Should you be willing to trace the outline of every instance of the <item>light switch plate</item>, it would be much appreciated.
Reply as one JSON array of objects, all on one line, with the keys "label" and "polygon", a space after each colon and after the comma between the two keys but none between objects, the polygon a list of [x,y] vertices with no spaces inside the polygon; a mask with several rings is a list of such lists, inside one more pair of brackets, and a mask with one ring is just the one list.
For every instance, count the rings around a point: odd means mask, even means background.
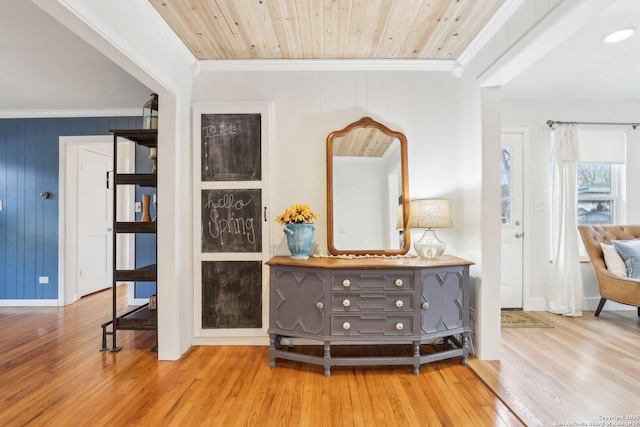
[{"label": "light switch plate", "polygon": [[0,200],[0,211],[4,210],[3,209],[3,202],[4,201]]},{"label": "light switch plate", "polygon": [[136,213],[140,213],[142,211],[141,202],[135,202],[134,209],[134,210]]}]

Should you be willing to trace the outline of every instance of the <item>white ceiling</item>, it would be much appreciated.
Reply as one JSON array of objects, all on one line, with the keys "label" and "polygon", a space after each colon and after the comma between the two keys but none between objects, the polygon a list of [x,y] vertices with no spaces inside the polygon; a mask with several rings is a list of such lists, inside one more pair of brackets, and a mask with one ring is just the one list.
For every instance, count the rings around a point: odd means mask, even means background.
[{"label": "white ceiling", "polygon": [[[150,90],[49,16],[30,1],[0,0],[0,116],[15,116],[19,113],[59,110],[68,111],[133,109],[140,108],[149,96]],[[640,32],[619,44],[607,45],[601,39],[613,29],[631,26],[640,30],[640,0],[616,0],[596,21],[588,23],[572,37],[503,87],[502,93],[505,98],[522,98],[640,100]]]},{"label": "white ceiling", "polygon": [[151,91],[99,52],[51,17],[30,1],[24,0],[0,0],[0,115],[42,111],[46,113],[55,110],[79,111],[88,110],[140,109],[149,98]]},{"label": "white ceiling", "polygon": [[[570,99],[585,100],[591,99],[626,100],[640,101],[640,0],[616,0],[594,21],[586,23],[578,32],[526,70],[502,88],[502,96],[506,98]],[[632,37],[616,44],[607,44],[603,40],[611,31],[632,26],[638,30]]]}]

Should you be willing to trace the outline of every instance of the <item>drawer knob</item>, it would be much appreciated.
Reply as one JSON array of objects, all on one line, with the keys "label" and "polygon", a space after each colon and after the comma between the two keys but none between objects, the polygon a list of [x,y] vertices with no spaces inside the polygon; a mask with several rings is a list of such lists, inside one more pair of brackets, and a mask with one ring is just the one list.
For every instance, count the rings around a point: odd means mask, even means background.
[{"label": "drawer knob", "polygon": [[351,326],[350,323],[345,321],[346,322],[343,322],[342,326],[344,330],[349,330]]},{"label": "drawer knob", "polygon": [[343,307],[349,307],[350,305],[351,304],[349,299],[344,299],[342,303]]},{"label": "drawer knob", "polygon": [[343,287],[347,288],[350,287],[351,283],[349,279],[344,279],[342,283]]},{"label": "drawer knob", "polygon": [[400,331],[401,330],[402,330],[404,326],[403,325],[402,323],[398,322],[395,326],[396,330]]},{"label": "drawer knob", "polygon": [[395,302],[395,306],[398,308],[402,308],[403,306],[403,301],[401,300],[396,300]]},{"label": "drawer knob", "polygon": [[397,287],[401,287],[403,284],[403,280],[399,278],[394,280],[396,281],[394,282]]},{"label": "drawer knob", "polygon": [[425,301],[425,302],[422,303],[421,307],[426,310],[427,309],[430,307],[429,303]]},{"label": "drawer knob", "polygon": [[316,305],[317,309],[321,310],[325,307],[324,306],[323,302],[320,301],[316,303]]}]

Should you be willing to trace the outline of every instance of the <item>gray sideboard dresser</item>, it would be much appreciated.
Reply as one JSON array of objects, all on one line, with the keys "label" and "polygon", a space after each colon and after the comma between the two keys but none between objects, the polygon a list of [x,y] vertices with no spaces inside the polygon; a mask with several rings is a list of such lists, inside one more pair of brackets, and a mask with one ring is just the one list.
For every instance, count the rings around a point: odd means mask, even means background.
[{"label": "gray sideboard dresser", "polygon": [[[314,364],[323,366],[325,375],[330,376],[332,366],[383,365],[412,365],[414,374],[418,374],[420,365],[430,362],[460,356],[463,365],[471,351],[469,317],[469,266],[474,263],[449,255],[445,255],[437,260],[427,260],[419,258],[311,258],[307,260],[296,260],[281,256],[273,258],[266,263],[270,266],[270,311],[269,328],[270,344],[269,355],[271,368],[276,366],[276,358]],[[401,345],[412,344],[412,351],[405,356],[383,357],[332,357],[331,345]],[[314,340],[323,344],[323,356],[298,353],[295,348],[282,346],[282,338],[301,338]],[[445,345],[443,350],[435,353],[421,354],[420,344],[432,342],[443,338]]]}]

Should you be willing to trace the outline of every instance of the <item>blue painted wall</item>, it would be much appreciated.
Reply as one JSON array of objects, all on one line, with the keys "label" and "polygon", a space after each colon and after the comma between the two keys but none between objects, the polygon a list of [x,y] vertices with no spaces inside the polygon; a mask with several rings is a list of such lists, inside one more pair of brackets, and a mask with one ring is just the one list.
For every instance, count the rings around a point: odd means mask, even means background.
[{"label": "blue painted wall", "polygon": [[[138,234],[135,236],[136,246],[136,260],[135,258],[136,267],[143,267],[152,264],[156,262],[156,235],[152,234]],[[136,157],[135,162],[136,172],[141,173],[152,173],[152,162],[149,158],[149,149],[142,146],[136,146]],[[156,293],[156,282],[136,282],[134,292],[134,298],[146,298]],[[154,188],[140,187],[136,187],[136,201],[142,201],[142,195],[146,194],[152,195],[156,192]],[[151,219],[157,215],[155,209],[151,203],[150,212]],[[136,221],[140,221],[143,213],[136,213]]]},{"label": "blue painted wall", "polygon": [[[0,299],[58,299],[58,220],[59,184],[58,179],[59,157],[59,136],[108,135],[111,129],[136,129],[141,127],[141,117],[94,117],[84,118],[0,119],[0,199],[4,205],[0,215]],[[155,240],[149,243],[147,237],[137,249],[137,257],[143,260],[155,255]],[[38,284],[38,276],[49,276],[50,284]],[[148,296],[147,283],[141,292],[135,292],[141,297]],[[44,191],[51,193],[50,199],[42,199],[39,194]],[[145,161],[144,155],[138,154],[142,165]],[[146,158],[147,166],[150,170],[150,161]]]}]

